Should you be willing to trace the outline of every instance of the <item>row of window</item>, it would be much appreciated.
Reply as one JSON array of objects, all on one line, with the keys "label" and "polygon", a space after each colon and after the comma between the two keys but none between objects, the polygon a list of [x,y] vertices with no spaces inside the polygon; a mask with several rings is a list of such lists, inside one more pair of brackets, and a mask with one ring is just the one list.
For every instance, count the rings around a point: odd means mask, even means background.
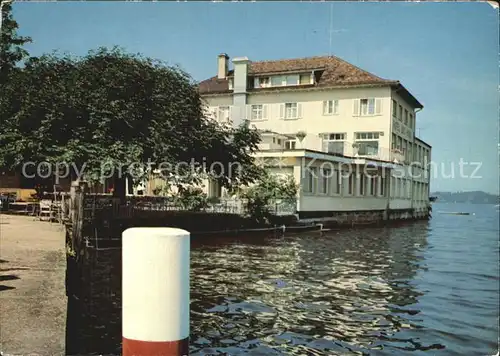
[{"label": "row of window", "polygon": [[263,88],[273,87],[292,86],[313,84],[313,78],[312,73],[305,73],[303,74],[279,75],[272,76],[256,77],[254,79],[254,88]]},{"label": "row of window", "polygon": [[415,125],[414,124],[414,115],[406,109],[400,104],[398,104],[396,100],[392,99],[392,115],[395,119],[396,118],[411,128],[414,129]]},{"label": "row of window", "polygon": [[296,141],[297,140],[293,139],[284,140],[274,137],[272,139],[273,144],[282,145],[283,142],[285,149],[295,149],[296,147]]},{"label": "row of window", "polygon": [[430,150],[424,147],[417,144],[414,144],[410,141],[394,133],[392,135],[392,148],[400,153],[405,156],[405,160],[419,162],[424,164],[426,160],[428,164],[430,160]]},{"label": "row of window", "polygon": [[[352,154],[362,156],[384,156],[381,158],[393,160],[394,158],[401,159],[393,155],[389,155],[389,150],[383,153],[379,140],[383,133],[379,132],[354,132],[354,144],[350,143],[346,141],[347,133],[325,133],[321,134],[322,147],[321,150],[328,153],[340,155],[346,154],[346,147],[351,155],[350,146],[353,148]],[[392,138],[393,142],[392,147],[394,152],[403,154],[408,162],[419,162],[425,166],[425,157],[429,163],[430,150],[418,145],[414,145],[409,141],[397,135],[393,134]],[[285,149],[296,149],[296,139],[284,140],[284,145]],[[273,139],[273,143],[282,144],[281,140]],[[416,151],[413,154],[413,147]],[[415,153],[415,157],[411,156]]]},{"label": "row of window", "polygon": [[[410,199],[412,195],[411,188],[412,180],[408,179],[396,177],[391,177],[391,197],[396,198],[406,199]],[[413,200],[422,201],[428,200],[428,183],[425,183],[413,181]]]},{"label": "row of window", "polygon": [[[361,196],[386,196],[385,192],[386,178],[379,176],[374,176],[370,177],[365,175],[358,175],[337,170],[310,168],[306,173],[304,183],[302,187],[304,193],[328,195],[339,195],[343,194]],[[347,185],[345,189],[341,189],[343,185]],[[356,187],[359,187],[358,191],[355,193]]]},{"label": "row of window", "polygon": [[[377,156],[379,153],[379,142],[380,132],[355,132],[355,140],[354,153],[363,156]],[[329,153],[344,155],[345,141],[346,133],[329,133],[322,135],[322,150]]]},{"label": "row of window", "polygon": [[[377,196],[384,197],[386,189],[386,178],[378,176],[374,177],[369,177],[361,174],[357,183],[356,176],[351,173],[348,177],[342,176],[342,171],[338,170],[322,169],[322,175],[317,176],[317,170],[313,169],[306,175],[303,187],[303,191],[311,194],[317,193],[321,195],[339,195],[344,194],[360,196]],[[410,199],[412,194],[410,187],[412,182],[408,179],[395,177],[391,177],[391,198]],[[426,201],[429,199],[428,194],[428,183],[417,182],[413,181],[413,200],[418,201]],[[217,181],[209,180],[208,196],[213,197],[221,197],[222,193],[222,187]],[[342,189],[342,184],[347,184],[347,191]],[[359,186],[359,191],[354,195],[356,185]],[[344,183],[341,182],[344,178]]]},{"label": "row of window", "polygon": [[[263,88],[279,87],[288,86],[309,85],[314,83],[314,78],[312,73],[304,73],[302,74],[298,74],[280,75],[270,76],[254,77],[252,82],[251,77],[248,83],[248,87],[252,89],[252,84],[254,89]],[[234,89],[234,79],[230,77],[229,82],[229,89],[232,90]]]},{"label": "row of window", "polygon": [[[369,116],[380,115],[382,112],[382,103],[381,99],[368,98],[370,99],[355,99],[354,101],[353,116]],[[298,119],[302,117],[302,103],[291,102],[289,103],[279,104],[279,119]],[[269,119],[269,104],[256,104],[252,105],[247,105],[246,112],[246,118],[253,121],[265,120]],[[338,114],[340,105],[338,100],[327,100],[322,102],[322,112],[325,116]],[[219,106],[216,110],[216,117],[221,122],[228,122],[230,119],[231,106]]]},{"label": "row of window", "polygon": [[[356,153],[359,155],[377,155],[379,150],[379,144],[378,140],[379,136],[379,132],[355,132],[356,142]],[[343,155],[344,153],[346,133],[326,133],[322,135],[322,151],[335,154]],[[290,139],[288,140],[284,140],[284,145],[285,149],[296,149],[296,139]],[[273,144],[281,145],[283,140],[273,137]]]}]

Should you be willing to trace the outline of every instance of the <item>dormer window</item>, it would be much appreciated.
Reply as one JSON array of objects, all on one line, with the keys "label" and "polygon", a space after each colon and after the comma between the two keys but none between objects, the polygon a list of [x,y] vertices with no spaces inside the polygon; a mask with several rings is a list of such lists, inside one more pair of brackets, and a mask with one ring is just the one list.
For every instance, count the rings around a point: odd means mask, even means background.
[{"label": "dormer window", "polygon": [[268,77],[254,77],[254,88],[263,88],[270,87],[270,78]]},{"label": "dormer window", "polygon": [[269,77],[262,77],[260,78],[259,79],[259,87],[269,87],[269,83],[270,83]]},{"label": "dormer window", "polygon": [[274,87],[278,86],[282,86],[283,84],[283,77],[281,76],[273,76],[271,79],[271,85]]},{"label": "dormer window", "polygon": [[313,84],[313,79],[311,73],[306,73],[302,74],[276,75],[264,77],[254,77],[254,88],[280,87],[287,86],[293,86]]},{"label": "dormer window", "polygon": [[297,85],[299,84],[299,80],[300,76],[298,75],[290,75],[286,76],[286,85],[289,86],[293,85]]},{"label": "dormer window", "polygon": [[300,84],[303,85],[312,84],[312,77],[310,73],[306,74],[301,74],[300,77]]}]

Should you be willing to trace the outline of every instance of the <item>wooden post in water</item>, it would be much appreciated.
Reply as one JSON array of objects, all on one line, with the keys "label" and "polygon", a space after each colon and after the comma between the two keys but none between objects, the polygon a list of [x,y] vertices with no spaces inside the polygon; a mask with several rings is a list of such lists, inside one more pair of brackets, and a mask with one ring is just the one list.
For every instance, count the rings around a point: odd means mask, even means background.
[{"label": "wooden post in water", "polygon": [[131,228],[123,231],[122,239],[122,356],[149,356],[153,355],[172,356],[183,356],[189,354],[189,312],[190,308],[189,285],[190,251],[190,233],[184,230],[175,228]]}]

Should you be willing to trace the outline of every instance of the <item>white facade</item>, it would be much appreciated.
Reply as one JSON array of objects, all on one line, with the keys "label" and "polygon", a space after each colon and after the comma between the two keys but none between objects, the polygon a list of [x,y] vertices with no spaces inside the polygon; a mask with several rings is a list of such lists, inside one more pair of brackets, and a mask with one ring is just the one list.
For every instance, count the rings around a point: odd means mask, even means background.
[{"label": "white facade", "polygon": [[[269,158],[287,156],[288,163],[278,168],[291,170],[301,187],[297,202],[298,211],[337,211],[427,209],[429,198],[429,173],[425,165],[430,162],[431,147],[415,137],[416,115],[421,106],[410,94],[400,95],[393,85],[348,85],[328,87],[313,86],[317,79],[314,70],[293,73],[263,74],[249,72],[250,61],[246,58],[233,59],[234,73],[228,79],[230,92],[203,95],[210,113],[221,122],[238,125],[246,119],[259,130],[275,133],[264,135],[257,156]],[[315,159],[315,170],[321,170],[321,164],[333,164],[332,170],[342,170],[347,166],[354,176],[344,178],[339,187],[335,177],[326,179],[319,175],[312,180],[300,160]],[[379,166],[378,178],[361,177],[368,161]],[[414,162],[420,162],[423,167],[418,167]],[[342,162],[344,168],[336,166]]]}]

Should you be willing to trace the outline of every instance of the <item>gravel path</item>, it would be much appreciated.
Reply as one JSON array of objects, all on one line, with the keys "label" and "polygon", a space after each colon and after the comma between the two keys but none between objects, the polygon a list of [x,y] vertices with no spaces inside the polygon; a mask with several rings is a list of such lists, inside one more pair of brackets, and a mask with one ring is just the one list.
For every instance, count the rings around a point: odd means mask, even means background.
[{"label": "gravel path", "polygon": [[65,239],[64,230],[61,225],[45,222],[35,221],[33,217],[17,216],[0,214],[0,350],[4,356],[9,355],[64,355],[65,349],[66,306],[65,283]]}]

